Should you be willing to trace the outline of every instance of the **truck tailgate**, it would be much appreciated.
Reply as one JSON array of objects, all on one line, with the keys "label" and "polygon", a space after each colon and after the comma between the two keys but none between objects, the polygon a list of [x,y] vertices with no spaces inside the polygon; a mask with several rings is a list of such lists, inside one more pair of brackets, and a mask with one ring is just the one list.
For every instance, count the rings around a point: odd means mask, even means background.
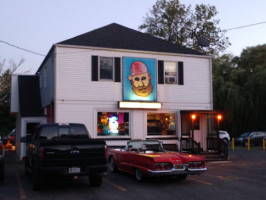
[{"label": "truck tailgate", "polygon": [[41,149],[40,150],[40,156],[41,166],[46,167],[58,167],[62,166],[66,167],[71,166],[88,166],[92,167],[95,166],[106,165],[105,153],[105,141],[101,140],[90,139],[86,139],[76,139],[75,140],[71,139],[49,140],[44,140],[40,142]]}]

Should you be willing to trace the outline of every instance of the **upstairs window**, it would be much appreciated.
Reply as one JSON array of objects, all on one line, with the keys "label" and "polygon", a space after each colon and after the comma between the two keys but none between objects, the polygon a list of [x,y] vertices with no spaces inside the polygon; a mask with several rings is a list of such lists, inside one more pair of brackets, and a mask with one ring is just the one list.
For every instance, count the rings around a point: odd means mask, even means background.
[{"label": "upstairs window", "polygon": [[165,69],[164,67],[164,73],[165,77],[164,75],[165,81],[164,79],[165,84],[176,84],[177,76],[177,71],[176,62],[164,62]]},{"label": "upstairs window", "polygon": [[173,62],[158,60],[158,84],[173,84],[184,85],[184,66],[183,62]]},{"label": "upstairs window", "polygon": [[116,82],[121,82],[121,59],[118,57],[106,57],[92,56],[91,59],[91,69],[92,75],[91,80],[93,81],[110,80]]}]

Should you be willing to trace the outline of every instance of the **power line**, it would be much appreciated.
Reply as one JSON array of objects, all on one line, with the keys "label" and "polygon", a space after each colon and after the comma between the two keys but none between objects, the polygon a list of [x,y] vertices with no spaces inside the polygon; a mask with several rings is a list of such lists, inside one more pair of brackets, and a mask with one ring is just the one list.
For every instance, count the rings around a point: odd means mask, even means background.
[{"label": "power line", "polygon": [[8,45],[16,48],[27,52],[41,56],[46,56],[40,53],[35,52],[30,50],[28,50],[24,48],[11,44],[2,40],[0,40],[0,42]]},{"label": "power line", "polygon": [[[5,44],[16,48],[30,53],[41,56],[45,57],[46,55],[36,52],[30,50],[14,45],[2,40],[0,40],[0,42]],[[254,26],[266,23],[266,21],[262,22],[246,25],[237,27],[226,29],[224,30],[227,31],[238,29],[244,28],[252,26]]]},{"label": "power line", "polygon": [[266,21],[262,22],[246,25],[233,28],[225,29],[225,31],[233,30],[237,29],[244,28],[252,26],[259,25],[265,23],[266,23]]}]

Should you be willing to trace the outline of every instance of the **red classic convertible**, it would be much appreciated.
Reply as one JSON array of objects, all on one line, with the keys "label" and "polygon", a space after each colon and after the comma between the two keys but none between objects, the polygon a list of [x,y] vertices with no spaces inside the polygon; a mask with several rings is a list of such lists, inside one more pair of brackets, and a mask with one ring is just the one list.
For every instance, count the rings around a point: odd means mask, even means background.
[{"label": "red classic convertible", "polygon": [[143,176],[153,176],[176,175],[180,179],[185,179],[189,175],[200,174],[206,171],[207,169],[205,166],[204,156],[195,155],[176,152],[165,151],[161,143],[157,140],[130,140],[124,149],[109,149],[108,154],[109,165],[111,173],[118,170],[134,175],[138,181],[142,180]]}]

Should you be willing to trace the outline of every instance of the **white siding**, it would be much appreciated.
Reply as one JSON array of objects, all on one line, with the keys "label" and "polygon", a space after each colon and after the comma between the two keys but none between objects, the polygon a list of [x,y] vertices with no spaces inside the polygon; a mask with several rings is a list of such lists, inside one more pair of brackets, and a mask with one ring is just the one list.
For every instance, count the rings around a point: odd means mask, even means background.
[{"label": "white siding", "polygon": [[112,102],[114,103],[122,100],[122,82],[118,83],[111,81],[91,81],[91,55],[118,57],[123,57],[125,56],[132,57],[151,58],[159,60],[172,61],[184,61],[184,85],[177,85],[157,84],[157,90],[158,96],[157,101],[162,102],[165,109],[173,107],[176,109],[192,109],[205,110],[212,109],[211,84],[211,71],[209,57],[203,58],[194,57],[170,56],[160,55],[142,54],[126,52],[108,51],[99,51],[87,49],[81,49],[57,47],[57,100],[72,101],[100,101],[104,103],[108,102]]},{"label": "white siding", "polygon": [[[130,124],[130,136],[121,136],[125,139],[131,138],[133,139],[137,138],[141,139],[152,138],[152,136],[147,136],[147,112],[168,113],[166,112],[178,113],[177,120],[177,134],[172,137],[181,136],[180,117],[179,110],[208,110],[212,109],[212,89],[211,70],[210,57],[198,56],[194,56],[175,55],[140,53],[125,51],[120,51],[100,50],[85,48],[71,48],[56,46],[56,74],[54,80],[56,80],[55,91],[55,121],[61,123],[77,122],[85,124],[93,138],[97,137],[97,112],[122,112],[118,108],[118,101],[123,101],[123,80],[119,83],[111,81],[91,81],[91,55],[114,57],[129,57],[148,58],[167,61],[180,61],[184,62],[184,85],[177,85],[157,84],[157,101],[162,103],[162,109],[157,111],[151,110],[123,110],[123,112],[129,112]],[[125,145],[127,141],[123,140],[111,141],[107,140],[107,145]],[[177,140],[168,140],[163,143],[177,143]],[[123,75],[123,68],[121,72]]]}]

